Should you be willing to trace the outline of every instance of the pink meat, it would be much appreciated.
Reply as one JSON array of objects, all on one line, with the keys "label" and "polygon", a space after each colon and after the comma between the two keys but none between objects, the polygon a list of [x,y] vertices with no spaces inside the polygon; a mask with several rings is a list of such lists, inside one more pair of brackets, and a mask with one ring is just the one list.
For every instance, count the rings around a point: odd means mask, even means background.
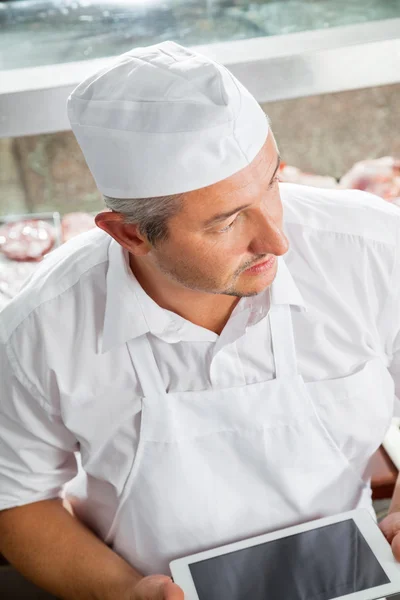
[{"label": "pink meat", "polygon": [[363,190],[377,195],[390,202],[392,202],[400,196],[400,160],[390,156],[386,156],[378,159],[370,159],[357,162],[353,166],[340,180],[340,187],[345,188],[350,188]]},{"label": "pink meat", "polygon": [[42,220],[34,219],[21,221],[13,222],[3,226],[0,230],[0,249],[6,257],[12,260],[23,261],[39,261],[47,253],[51,250],[55,242],[55,232],[53,226]]}]

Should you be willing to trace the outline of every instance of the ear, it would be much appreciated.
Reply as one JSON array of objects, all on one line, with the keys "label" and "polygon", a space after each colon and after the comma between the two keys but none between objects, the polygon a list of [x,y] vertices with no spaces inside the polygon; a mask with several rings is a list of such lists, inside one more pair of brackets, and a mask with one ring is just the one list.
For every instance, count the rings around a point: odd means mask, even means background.
[{"label": "ear", "polygon": [[151,250],[151,246],[146,237],[139,232],[136,224],[126,224],[124,221],[124,217],[121,213],[115,212],[103,211],[96,215],[95,220],[97,226],[105,231],[121,245],[134,255],[141,256],[145,255]]}]

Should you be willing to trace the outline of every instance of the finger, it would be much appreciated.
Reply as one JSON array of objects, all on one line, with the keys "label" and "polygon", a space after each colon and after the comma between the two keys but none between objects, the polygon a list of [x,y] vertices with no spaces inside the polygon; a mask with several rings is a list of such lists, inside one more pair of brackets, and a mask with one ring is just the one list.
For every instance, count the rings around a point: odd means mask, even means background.
[{"label": "finger", "polygon": [[394,536],[394,537],[391,545],[393,554],[397,561],[400,562],[400,534],[398,534]]},{"label": "finger", "polygon": [[176,584],[171,581],[167,582],[164,586],[164,600],[184,600],[184,594],[182,589]]},{"label": "finger", "polygon": [[400,531],[400,516],[398,512],[396,512],[388,515],[380,522],[379,527],[389,543],[391,544],[394,538]]},{"label": "finger", "polygon": [[391,544],[392,541],[394,536],[391,525],[385,519],[378,525],[389,544]]}]

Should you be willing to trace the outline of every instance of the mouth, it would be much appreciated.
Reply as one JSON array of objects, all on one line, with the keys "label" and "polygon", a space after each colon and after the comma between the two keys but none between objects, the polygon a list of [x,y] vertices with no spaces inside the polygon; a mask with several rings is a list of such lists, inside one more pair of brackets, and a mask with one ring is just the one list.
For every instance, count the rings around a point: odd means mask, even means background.
[{"label": "mouth", "polygon": [[261,261],[250,266],[249,268],[251,268],[256,267],[265,263],[269,261],[272,257],[272,254]]},{"label": "mouth", "polygon": [[245,270],[245,272],[256,273],[258,273],[269,269],[274,265],[276,257],[274,255],[270,255],[269,257],[253,265]]}]

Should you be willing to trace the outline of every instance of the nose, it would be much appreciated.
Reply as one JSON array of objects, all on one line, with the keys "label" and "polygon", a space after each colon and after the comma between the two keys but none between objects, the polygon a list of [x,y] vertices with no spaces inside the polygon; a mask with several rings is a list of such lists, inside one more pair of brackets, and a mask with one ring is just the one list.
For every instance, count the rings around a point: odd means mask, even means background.
[{"label": "nose", "polygon": [[281,223],[277,223],[272,216],[265,213],[259,218],[251,241],[249,245],[249,250],[252,254],[263,255],[274,254],[272,255],[279,256],[283,255],[289,250],[289,242],[281,227]]}]

